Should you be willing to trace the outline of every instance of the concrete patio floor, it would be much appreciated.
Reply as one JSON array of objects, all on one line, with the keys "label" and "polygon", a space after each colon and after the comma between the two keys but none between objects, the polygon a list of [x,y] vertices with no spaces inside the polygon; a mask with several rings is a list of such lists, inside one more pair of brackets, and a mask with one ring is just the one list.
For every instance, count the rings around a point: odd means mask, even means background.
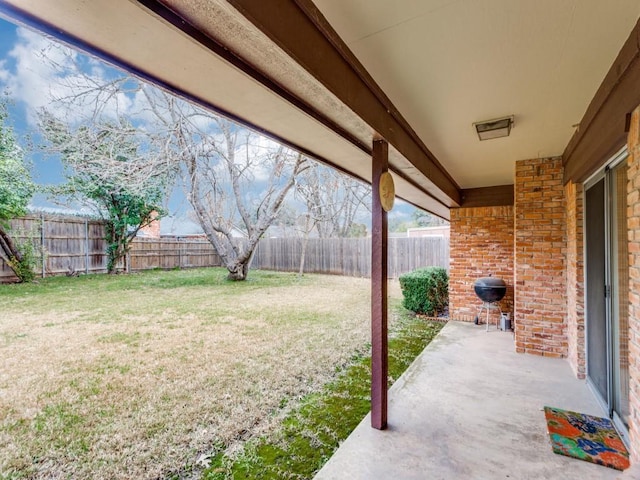
[{"label": "concrete patio floor", "polygon": [[622,473],[612,469],[555,454],[551,450],[542,408],[546,405],[600,416],[604,413],[586,383],[575,378],[567,361],[515,353],[512,334],[495,330],[495,326],[487,333],[485,327],[463,322],[449,322],[391,389],[389,395],[389,428],[384,431],[372,430],[368,415],[317,475],[316,480],[341,479],[421,479],[476,479],[480,480],[505,479],[614,479],[627,480],[640,478],[639,470],[635,466]]}]

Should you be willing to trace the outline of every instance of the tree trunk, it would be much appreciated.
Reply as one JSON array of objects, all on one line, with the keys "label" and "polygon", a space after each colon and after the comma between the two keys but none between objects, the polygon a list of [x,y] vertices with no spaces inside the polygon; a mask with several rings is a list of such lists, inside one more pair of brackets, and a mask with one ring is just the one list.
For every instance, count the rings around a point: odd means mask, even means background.
[{"label": "tree trunk", "polygon": [[233,262],[226,262],[226,266],[229,273],[226,279],[233,281],[244,281],[247,279],[251,264],[257,245],[257,242],[250,242],[245,248],[245,253],[238,257],[237,256]]},{"label": "tree trunk", "polygon": [[116,274],[118,262],[122,255],[122,246],[120,237],[121,235],[117,229],[118,227],[112,222],[108,220],[106,227],[107,255],[107,274]]},{"label": "tree trunk", "polygon": [[249,269],[249,265],[251,258],[249,260],[229,266],[227,268],[229,272],[227,279],[233,281],[245,281],[248,275]]},{"label": "tree trunk", "polygon": [[23,258],[21,253],[14,242],[11,237],[0,224],[0,256],[11,269],[21,282],[23,281],[22,275],[18,266],[22,262]]},{"label": "tree trunk", "polygon": [[19,260],[23,259],[22,258],[21,254],[10,236],[0,224],[0,247],[2,250],[1,255],[2,253],[3,258],[11,260],[13,258]]},{"label": "tree trunk", "polygon": [[308,233],[304,236],[303,240],[301,252],[300,262],[299,267],[299,271],[298,275],[303,277],[304,272],[304,268],[306,253],[308,243],[309,239],[309,235]]}]

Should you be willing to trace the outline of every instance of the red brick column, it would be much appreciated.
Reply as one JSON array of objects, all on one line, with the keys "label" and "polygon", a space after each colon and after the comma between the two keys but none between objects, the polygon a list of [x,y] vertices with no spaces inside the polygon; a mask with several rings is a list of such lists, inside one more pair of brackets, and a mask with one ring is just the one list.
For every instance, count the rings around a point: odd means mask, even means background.
[{"label": "red brick column", "polygon": [[578,378],[585,379],[585,351],[584,294],[584,250],[583,227],[583,186],[570,182],[565,186],[567,227],[567,321],[568,358],[571,366]]},{"label": "red brick column", "polygon": [[560,157],[520,161],[516,162],[515,195],[515,335],[517,351],[555,357],[566,357],[568,353],[566,326],[566,208],[564,192],[562,162]]},{"label": "red brick column", "polygon": [[640,106],[633,112],[628,139],[628,181],[627,188],[629,251],[629,353],[630,399],[630,432],[632,451],[632,462],[640,462]]},{"label": "red brick column", "polygon": [[[507,294],[500,304],[504,312],[513,312],[513,207],[509,206],[492,207],[460,208],[451,210],[450,265],[449,300],[450,317],[455,320],[473,321],[481,302],[474,293],[473,284],[476,279],[491,274],[504,280],[507,284]],[[495,323],[498,312],[493,311],[489,321]]]}]

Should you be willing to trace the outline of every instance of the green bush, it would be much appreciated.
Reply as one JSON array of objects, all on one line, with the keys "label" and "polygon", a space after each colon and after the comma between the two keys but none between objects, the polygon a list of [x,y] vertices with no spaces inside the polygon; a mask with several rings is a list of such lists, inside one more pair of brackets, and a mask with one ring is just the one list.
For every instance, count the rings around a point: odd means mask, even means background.
[{"label": "green bush", "polygon": [[404,274],[399,277],[400,284],[404,298],[403,301],[403,306],[407,309],[417,313],[430,315],[434,315],[438,312],[443,310],[448,303],[448,275],[446,269],[439,267],[426,267]]},{"label": "green bush", "polygon": [[35,279],[35,269],[38,258],[32,239],[27,239],[23,242],[16,241],[17,248],[21,255],[20,259],[13,257],[10,258],[8,264],[18,278],[19,283],[29,283]]}]

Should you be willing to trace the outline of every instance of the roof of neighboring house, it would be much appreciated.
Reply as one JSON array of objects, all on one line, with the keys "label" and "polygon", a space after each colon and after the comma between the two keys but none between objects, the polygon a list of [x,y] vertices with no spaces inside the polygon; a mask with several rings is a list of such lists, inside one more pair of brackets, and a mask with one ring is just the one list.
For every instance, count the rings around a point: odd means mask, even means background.
[{"label": "roof of neighboring house", "polygon": [[407,229],[406,236],[411,237],[417,237],[440,236],[444,236],[449,237],[450,233],[450,225],[442,225],[440,226],[418,227],[412,227]]},{"label": "roof of neighboring house", "polygon": [[184,217],[167,216],[160,219],[160,236],[166,236],[170,235],[172,236],[195,235],[204,233],[201,226],[196,222]]},{"label": "roof of neighboring house", "polygon": [[[160,236],[185,236],[204,235],[204,231],[198,223],[190,219],[183,216],[167,216],[160,219]],[[237,227],[232,228],[232,236],[235,238],[245,238],[247,234]]]}]

